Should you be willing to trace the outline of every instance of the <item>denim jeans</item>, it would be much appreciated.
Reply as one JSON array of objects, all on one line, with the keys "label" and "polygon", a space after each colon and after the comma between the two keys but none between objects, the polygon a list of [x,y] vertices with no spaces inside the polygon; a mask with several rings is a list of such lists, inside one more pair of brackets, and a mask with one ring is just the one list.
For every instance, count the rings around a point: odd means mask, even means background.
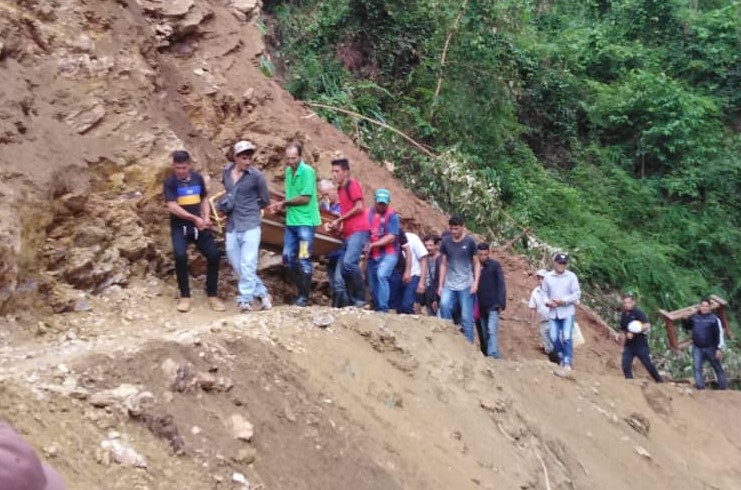
[{"label": "denim jeans", "polygon": [[574,315],[560,319],[550,318],[550,335],[551,341],[562,365],[571,366],[573,361],[573,348],[572,337],[574,321]]},{"label": "denim jeans", "polygon": [[345,283],[342,274],[342,269],[340,262],[341,257],[329,257],[327,264],[327,276],[331,294],[341,294],[345,293]]},{"label": "denim jeans", "polygon": [[416,291],[419,284],[420,278],[419,276],[412,276],[408,284],[403,284],[403,287],[400,297],[400,305],[396,313],[407,314],[414,314],[414,307],[417,297]]},{"label": "denim jeans", "polygon": [[404,288],[403,279],[403,272],[396,266],[389,280],[389,308],[399,313],[402,306],[403,286]]},{"label": "denim jeans", "polygon": [[369,232],[365,231],[360,231],[352,234],[344,240],[340,263],[342,264],[341,271],[345,284],[346,291],[351,301],[357,305],[361,303],[365,303],[365,288],[363,279],[359,265],[361,256],[364,248],[369,241],[370,237]]},{"label": "denim jeans", "polygon": [[498,359],[501,357],[498,346],[499,313],[496,309],[492,309],[485,313],[480,311],[480,320],[482,327],[483,338],[480,339],[482,344],[486,346],[486,356],[493,357]]},{"label": "denim jeans", "polygon": [[550,336],[550,323],[548,320],[539,323],[539,331],[541,338],[541,340],[545,353],[548,354],[554,350],[553,343]]},{"label": "denim jeans", "polygon": [[715,357],[716,351],[713,347],[703,348],[693,346],[692,352],[693,358],[693,368],[695,381],[697,389],[704,389],[705,385],[703,373],[703,367],[705,360],[709,361],[716,375],[719,387],[722,391],[728,388],[728,379],[720,361]]},{"label": "denim jeans", "polygon": [[474,332],[473,311],[474,297],[468,288],[460,291],[454,291],[444,285],[440,301],[440,316],[444,319],[453,319],[453,314],[457,306],[460,306],[460,321],[463,332],[469,342],[474,343]]},{"label": "denim jeans", "polygon": [[300,270],[302,273],[311,275],[313,270],[312,261],[315,228],[312,226],[286,226],[284,234],[284,245],[282,254],[283,264],[291,271],[296,271]]},{"label": "denim jeans", "polygon": [[244,232],[231,231],[226,233],[226,249],[228,259],[238,278],[238,293],[237,304],[250,303],[256,296],[261,298],[269,294],[267,289],[257,274],[257,267],[259,255],[259,248],[261,237],[261,229],[259,226]]},{"label": "denim jeans", "polygon": [[200,252],[207,260],[207,267],[206,290],[209,297],[217,296],[219,262],[220,258],[218,247],[210,230],[198,230],[192,225],[171,227],[171,236],[175,263],[176,275],[181,297],[186,298],[190,297],[189,278],[187,259],[187,248],[190,243],[194,243]]},{"label": "denim jeans", "polygon": [[389,305],[390,289],[389,280],[398,261],[398,253],[384,254],[377,258],[369,258],[368,263],[368,277],[375,310],[381,312],[385,313],[389,311]]},{"label": "denim jeans", "polygon": [[654,380],[662,383],[662,379],[658,371],[652,362],[650,356],[650,352],[648,342],[644,335],[631,341],[626,341],[622,355],[622,369],[626,379],[633,379],[632,366],[634,358],[637,357]]}]

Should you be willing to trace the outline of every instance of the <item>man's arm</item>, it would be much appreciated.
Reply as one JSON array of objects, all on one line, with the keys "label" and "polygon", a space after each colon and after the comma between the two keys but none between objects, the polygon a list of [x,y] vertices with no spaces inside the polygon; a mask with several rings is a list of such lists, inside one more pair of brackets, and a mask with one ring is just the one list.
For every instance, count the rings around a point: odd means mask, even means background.
[{"label": "man's arm", "polygon": [[405,269],[403,275],[403,283],[406,284],[411,280],[411,274],[412,254],[411,245],[408,241],[406,244],[402,245],[402,252],[405,252]]},{"label": "man's arm", "polygon": [[264,176],[260,172],[258,181],[259,203],[260,208],[263,209],[270,205],[270,195]]},{"label": "man's arm", "polygon": [[501,264],[497,264],[496,274],[496,278],[498,295],[498,304],[503,312],[506,308],[506,286],[503,271]]},{"label": "man's arm", "polygon": [[427,256],[423,256],[421,259],[417,259],[420,265],[420,278],[417,289],[417,293],[421,294],[425,292],[426,288],[425,284],[427,275],[428,267],[428,263]]},{"label": "man's arm", "polygon": [[571,287],[571,292],[566,298],[562,299],[561,304],[574,304],[578,302],[581,297],[581,292],[579,282],[577,277],[575,274],[572,276]]},{"label": "man's arm", "polygon": [[169,212],[174,215],[185,220],[193,222],[197,227],[201,228],[204,224],[204,220],[200,217],[188,212],[183,208],[175,201],[167,201],[166,205]]},{"label": "man's arm", "polygon": [[438,296],[441,296],[445,282],[446,278],[448,265],[447,262],[447,255],[442,255],[441,262],[439,266],[439,273],[438,292]]},{"label": "man's arm", "polygon": [[481,264],[476,255],[474,254],[472,258],[474,277],[473,282],[470,289],[470,294],[476,294],[478,290],[479,280],[480,282],[481,268]]}]

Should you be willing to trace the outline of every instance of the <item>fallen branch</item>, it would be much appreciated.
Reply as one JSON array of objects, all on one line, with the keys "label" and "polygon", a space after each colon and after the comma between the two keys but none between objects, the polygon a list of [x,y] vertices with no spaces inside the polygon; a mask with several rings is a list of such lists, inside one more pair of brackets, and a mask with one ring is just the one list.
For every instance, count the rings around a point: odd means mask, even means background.
[{"label": "fallen branch", "polygon": [[550,483],[549,474],[546,466],[544,462],[544,461],[540,455],[537,450],[534,449],[534,452],[540,463],[544,473],[546,489],[551,490],[552,488]]},{"label": "fallen branch", "polygon": [[531,228],[526,228],[514,238],[510,240],[501,246],[497,248],[497,252],[506,252],[525,236],[531,232]]},{"label": "fallen branch", "polygon": [[438,158],[438,156],[430,151],[421,144],[410,137],[401,131],[384,123],[365,116],[356,112],[333,106],[311,102],[306,102],[306,104],[310,106],[331,110],[356,117],[388,130],[400,136],[427,155],[433,158]]},{"label": "fallen branch", "polygon": [[447,57],[449,47],[452,37],[458,26],[467,6],[468,0],[464,0],[461,9],[449,31],[448,32],[441,56],[439,73],[437,79],[436,86],[431,103],[429,119],[432,120],[434,114],[435,104],[440,92],[443,78],[443,72]]},{"label": "fallen branch", "polygon": [[582,304],[577,304],[576,307],[580,309],[586,313],[593,320],[604,329],[609,336],[616,342],[619,340],[619,333],[613,329],[593,310],[587,306]]}]

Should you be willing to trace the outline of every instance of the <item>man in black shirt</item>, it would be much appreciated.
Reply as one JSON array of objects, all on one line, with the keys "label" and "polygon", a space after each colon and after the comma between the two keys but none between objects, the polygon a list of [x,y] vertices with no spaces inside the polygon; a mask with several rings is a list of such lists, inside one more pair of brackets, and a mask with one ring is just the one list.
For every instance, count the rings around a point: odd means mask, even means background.
[{"label": "man in black shirt", "polygon": [[706,360],[710,363],[716,374],[719,388],[723,390],[728,388],[727,376],[721,363],[722,355],[722,327],[719,318],[711,312],[710,299],[703,298],[700,303],[700,310],[689,319],[689,324],[692,328],[693,356],[693,370],[697,389],[701,390],[705,388],[705,383],[703,373],[703,365]]},{"label": "man in black shirt", "polygon": [[633,379],[632,366],[633,359],[637,357],[655,381],[661,383],[662,379],[658,371],[650,359],[650,354],[648,342],[646,334],[650,327],[650,323],[646,315],[640,308],[636,307],[634,297],[630,294],[624,294],[622,297],[622,312],[620,320],[621,337],[620,339],[623,346],[622,361],[622,368],[626,379]]},{"label": "man in black shirt", "polygon": [[212,224],[210,218],[210,207],[204,180],[200,174],[190,169],[191,158],[187,151],[179,150],[172,153],[172,161],[173,174],[166,178],[163,186],[167,208],[170,213],[172,241],[176,267],[176,273],[180,294],[177,310],[186,313],[190,308],[190,293],[187,260],[187,248],[189,243],[195,243],[198,249],[207,258],[207,270],[206,287],[209,304],[214,311],[224,311],[224,305],[217,296],[219,261],[219,253],[212,232]]},{"label": "man in black shirt", "polygon": [[500,358],[498,342],[499,316],[506,307],[506,289],[503,271],[499,262],[490,258],[490,247],[485,241],[477,245],[477,253],[481,266],[480,279],[477,294],[480,321],[481,325],[480,338],[481,344],[485,347],[485,355],[496,358]]}]

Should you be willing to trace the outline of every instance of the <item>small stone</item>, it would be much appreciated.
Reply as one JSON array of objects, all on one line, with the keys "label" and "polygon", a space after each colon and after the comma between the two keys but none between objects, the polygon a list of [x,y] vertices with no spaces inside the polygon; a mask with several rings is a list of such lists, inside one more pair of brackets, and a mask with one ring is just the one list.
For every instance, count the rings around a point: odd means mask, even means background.
[{"label": "small stone", "polygon": [[193,426],[191,429],[191,432],[192,434],[197,436],[197,435],[201,434],[202,430],[198,427],[197,426]]},{"label": "small stone", "polygon": [[179,369],[179,364],[171,358],[167,358],[161,363],[160,368],[161,370],[168,380],[174,381],[177,375],[178,367]]},{"label": "small stone", "polygon": [[216,377],[208,373],[200,372],[196,376],[196,384],[203,390],[208,392],[214,390],[217,384],[217,380]]},{"label": "small stone", "polygon": [[331,315],[315,315],[311,318],[314,325],[320,328],[326,328],[330,326],[336,319]]},{"label": "small stone", "polygon": [[244,485],[248,485],[248,482],[244,475],[238,472],[234,472],[232,477],[232,481],[239,484]]},{"label": "small stone", "polygon": [[644,448],[640,446],[635,446],[634,449],[636,453],[645,458],[651,460],[652,458],[651,454]]},{"label": "small stone", "polygon": [[116,388],[99,392],[92,395],[89,399],[89,403],[96,408],[103,408],[122,403],[130,397],[137,395],[139,393],[139,389],[135,386],[130,384],[122,384]]},{"label": "small stone", "polygon": [[50,445],[43,448],[43,451],[46,456],[46,457],[51,459],[57,457],[58,453],[58,448],[54,445]]},{"label": "small stone", "polygon": [[106,440],[101,442],[101,449],[110,453],[113,460],[120,464],[133,467],[147,469],[147,463],[143,456],[130,447],[118,440]]},{"label": "small stone", "polygon": [[254,427],[249,421],[239,414],[234,414],[230,417],[230,421],[233,435],[236,439],[247,442],[251,441],[254,435]]},{"label": "small stone", "polygon": [[255,448],[251,447],[244,447],[239,450],[237,454],[233,459],[235,462],[248,465],[253,463],[255,461],[257,452]]}]

